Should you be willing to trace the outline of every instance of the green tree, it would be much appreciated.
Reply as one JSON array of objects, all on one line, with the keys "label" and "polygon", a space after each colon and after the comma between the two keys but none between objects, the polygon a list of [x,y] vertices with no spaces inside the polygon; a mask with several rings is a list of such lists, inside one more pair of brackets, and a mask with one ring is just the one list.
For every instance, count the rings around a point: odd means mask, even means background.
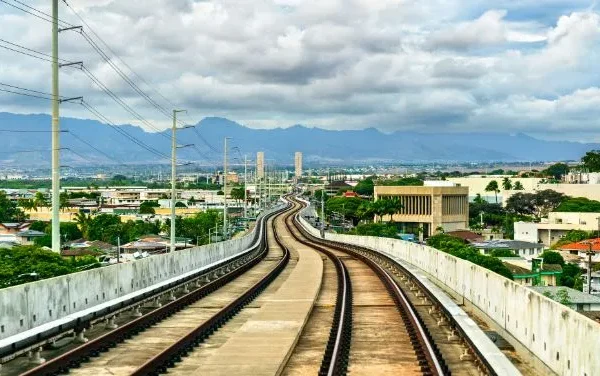
[{"label": "green tree", "polygon": [[177,208],[187,208],[187,205],[185,203],[178,201],[175,206]]},{"label": "green tree", "polygon": [[504,177],[502,182],[502,186],[504,190],[511,190],[513,186],[511,181],[510,178],[506,177]]},{"label": "green tree", "polygon": [[600,201],[592,200],[582,197],[572,198],[574,197],[566,197],[555,210],[559,212],[582,212],[595,213],[600,212]]},{"label": "green tree", "polygon": [[50,204],[47,198],[43,193],[39,191],[35,193],[33,201],[34,201],[34,207],[37,208],[49,207],[51,205]]},{"label": "green tree", "polygon": [[565,289],[559,289],[556,293],[556,299],[559,303],[569,306],[571,303],[571,301],[567,290]]},{"label": "green tree", "polygon": [[391,224],[370,223],[368,224],[360,224],[353,229],[349,232],[350,234],[368,236],[395,238],[398,232],[397,228]]},{"label": "green tree", "polygon": [[495,180],[493,180],[489,182],[485,188],[485,191],[488,192],[494,192],[495,196],[495,200],[497,204],[498,203],[498,199],[497,195],[499,191],[499,186],[497,181]]},{"label": "green tree", "polygon": [[330,215],[334,212],[342,214],[347,220],[352,220],[354,224],[357,224],[361,219],[357,210],[364,201],[365,200],[355,197],[331,197],[326,201],[325,206],[325,210],[326,214]]},{"label": "green tree", "polygon": [[513,190],[524,190],[524,187],[520,181],[515,181],[514,185],[513,186]]},{"label": "green tree", "polygon": [[155,214],[155,208],[160,206],[157,201],[145,201],[140,204],[139,211],[140,214]]},{"label": "green tree", "polygon": [[9,199],[4,191],[0,191],[0,222],[13,222],[15,221],[20,222],[26,219],[27,217],[21,209],[17,207],[17,203]]},{"label": "green tree", "polygon": [[586,153],[581,159],[584,168],[588,169],[591,172],[600,172],[600,150],[591,150]]},{"label": "green tree", "polygon": [[108,243],[115,244],[117,237],[122,236],[122,223],[120,218],[118,215],[106,214],[101,214],[94,217],[89,221],[88,228],[88,240],[100,240]]},{"label": "green tree", "polygon": [[245,197],[244,187],[235,187],[233,189],[232,187],[230,194],[232,199],[239,201],[243,201]]},{"label": "green tree", "polygon": [[510,270],[496,257],[481,254],[477,249],[467,244],[461,239],[442,233],[432,236],[427,239],[427,244],[439,250],[450,254],[456,257],[467,260],[497,273],[513,280],[513,276]]},{"label": "green tree", "polygon": [[502,248],[498,249],[493,249],[490,254],[491,256],[498,257],[517,257],[513,250]]},{"label": "green tree", "polygon": [[80,230],[83,238],[90,240],[89,235],[89,230],[90,222],[92,221],[92,217],[90,215],[83,212],[78,212],[75,216],[75,222]]},{"label": "green tree", "polygon": [[546,176],[549,176],[557,180],[568,173],[570,168],[567,164],[563,163],[557,163],[550,166],[541,172]]},{"label": "green tree", "polygon": [[566,264],[562,256],[557,252],[548,250],[543,252],[540,256],[542,257],[544,263],[547,264],[557,264],[562,266]]},{"label": "green tree", "polygon": [[357,185],[354,188],[354,192],[358,194],[358,195],[369,196],[373,196],[374,192],[374,182],[373,177],[368,177],[363,180],[359,181]]}]

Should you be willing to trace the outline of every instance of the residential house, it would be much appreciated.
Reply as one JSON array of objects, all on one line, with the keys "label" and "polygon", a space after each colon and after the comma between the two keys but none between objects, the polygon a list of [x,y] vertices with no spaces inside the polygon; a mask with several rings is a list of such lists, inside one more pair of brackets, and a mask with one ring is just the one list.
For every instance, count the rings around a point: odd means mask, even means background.
[{"label": "residential house", "polygon": [[530,286],[531,289],[565,305],[577,311],[600,311],[600,297],[582,292],[568,287],[560,286],[561,287],[553,286]]},{"label": "residential house", "polygon": [[532,259],[539,256],[543,252],[546,247],[542,244],[522,241],[503,239],[501,240],[494,240],[475,243],[472,245],[476,248],[483,254],[489,255],[493,250],[502,249],[512,250],[516,255],[528,259]]},{"label": "residential house", "polygon": [[559,278],[562,273],[562,267],[559,265],[543,263],[542,259],[538,258],[530,260],[521,257],[507,258],[500,258],[505,266],[510,270],[513,275],[513,279],[515,282],[525,286],[557,286]]}]

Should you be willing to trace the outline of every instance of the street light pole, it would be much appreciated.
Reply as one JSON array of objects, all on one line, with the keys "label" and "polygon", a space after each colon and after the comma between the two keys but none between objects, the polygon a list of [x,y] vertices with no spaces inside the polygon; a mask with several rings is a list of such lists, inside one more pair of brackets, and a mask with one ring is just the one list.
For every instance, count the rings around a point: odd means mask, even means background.
[{"label": "street light pole", "polygon": [[175,237],[176,231],[175,227],[176,217],[176,212],[175,208],[176,204],[176,149],[177,151],[176,135],[177,113],[184,112],[186,110],[173,110],[172,138],[172,147],[171,170],[171,215],[170,238],[170,252],[175,252]]},{"label": "street light pole", "polygon": [[247,218],[247,155],[244,155],[244,205],[243,210],[244,210],[243,214],[245,219]]},{"label": "street light pole", "polygon": [[52,252],[60,253],[61,242],[60,235],[60,216],[59,212],[60,206],[60,145],[59,134],[60,130],[59,125],[59,74],[58,51],[58,0],[53,0],[52,3],[52,159]]},{"label": "street light pole", "polygon": [[227,216],[228,212],[227,205],[227,161],[228,153],[227,146],[229,137],[225,137],[224,142],[224,160],[223,183],[223,190],[224,196],[223,194],[224,202],[223,231],[224,239],[227,240]]}]

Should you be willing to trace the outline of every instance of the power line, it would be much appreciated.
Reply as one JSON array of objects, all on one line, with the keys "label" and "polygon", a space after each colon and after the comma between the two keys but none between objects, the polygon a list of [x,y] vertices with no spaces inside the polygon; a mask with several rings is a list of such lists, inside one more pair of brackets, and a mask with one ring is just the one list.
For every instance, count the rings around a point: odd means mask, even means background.
[{"label": "power line", "polygon": [[[0,38],[0,42],[34,53],[45,57],[49,59],[47,59],[37,56],[33,56],[33,55],[4,46],[0,46],[0,47],[16,52],[43,60],[47,61],[52,62],[52,56],[48,54],[20,45]],[[69,61],[61,58],[57,59],[59,60],[66,63],[73,63]]]},{"label": "power line", "polygon": [[99,149],[94,146],[85,140],[74,133],[72,133],[74,132],[70,129],[66,131],[73,137],[82,143],[111,160],[121,165],[125,165],[125,163],[111,156]]},{"label": "power line", "polygon": [[52,98],[45,97],[38,95],[31,94],[18,92],[13,90],[4,89],[0,88],[0,91],[18,95],[36,98],[47,100],[52,100]]},{"label": "power line", "polygon": [[94,115],[118,132],[136,144],[141,147],[162,159],[171,159],[163,153],[139,140],[115,124],[111,121],[105,116],[85,101],[81,101],[81,105],[89,111]]},{"label": "power line", "polygon": [[[52,23],[53,19],[51,15],[41,11],[35,8],[16,0],[12,1],[32,10],[30,11],[8,2],[4,0],[0,0],[0,2],[4,3],[9,6],[22,11],[40,19]],[[61,26],[74,26],[62,20],[57,20]]]}]

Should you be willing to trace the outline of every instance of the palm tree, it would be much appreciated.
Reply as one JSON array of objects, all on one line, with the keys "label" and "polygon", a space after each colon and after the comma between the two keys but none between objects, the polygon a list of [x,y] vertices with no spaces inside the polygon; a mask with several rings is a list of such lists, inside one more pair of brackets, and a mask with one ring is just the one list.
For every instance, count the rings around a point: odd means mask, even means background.
[{"label": "palm tree", "polygon": [[89,227],[91,220],[91,215],[86,215],[86,214],[82,212],[78,212],[75,216],[75,221],[82,234],[85,239],[87,239],[89,234]]},{"label": "palm tree", "polygon": [[492,192],[492,190],[495,194],[495,199],[497,205],[498,202],[497,194],[499,191],[499,186],[497,181],[495,180],[491,180],[485,188],[486,193],[487,192]]},{"label": "palm tree", "polygon": [[36,209],[42,207],[48,207],[49,204],[48,203],[44,194],[43,193],[38,191],[35,195],[33,200],[34,206]]},{"label": "palm tree", "polygon": [[393,215],[398,213],[403,207],[400,200],[396,197],[386,200],[386,212],[390,217],[390,222],[394,222],[393,217]]},{"label": "palm tree", "polygon": [[513,187],[512,183],[510,179],[511,178],[505,177],[502,182],[503,189],[506,190],[511,190]]},{"label": "palm tree", "polygon": [[520,181],[516,181],[514,184],[513,189],[516,190],[524,190],[524,187]]}]

